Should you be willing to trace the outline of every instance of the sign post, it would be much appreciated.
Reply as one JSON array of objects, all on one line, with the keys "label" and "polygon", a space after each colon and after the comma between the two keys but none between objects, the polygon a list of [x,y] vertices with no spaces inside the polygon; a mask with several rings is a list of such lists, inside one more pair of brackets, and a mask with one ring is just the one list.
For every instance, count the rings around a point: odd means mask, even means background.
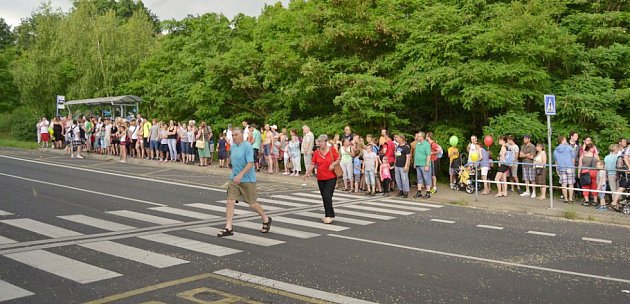
[{"label": "sign post", "polygon": [[65,108],[64,104],[65,102],[65,96],[59,95],[57,95],[56,98],[56,116],[59,116],[59,110],[64,110]]},{"label": "sign post", "polygon": [[550,208],[553,208],[553,186],[552,163],[552,143],[551,138],[552,134],[551,121],[551,116],[556,114],[556,100],[555,95],[544,95],[545,113],[547,117],[548,153],[548,160],[549,188],[550,194],[549,192],[550,202]]}]

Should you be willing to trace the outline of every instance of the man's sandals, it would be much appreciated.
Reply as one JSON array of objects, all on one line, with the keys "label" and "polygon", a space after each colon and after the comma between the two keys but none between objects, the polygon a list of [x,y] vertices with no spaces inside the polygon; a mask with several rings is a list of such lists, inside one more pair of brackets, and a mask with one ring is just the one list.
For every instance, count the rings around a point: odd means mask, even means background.
[{"label": "man's sandals", "polygon": [[[235,235],[233,229],[228,229],[227,227],[223,229],[216,235],[219,237],[223,237]],[[268,233],[270,230],[272,219],[271,217],[268,217],[268,222],[263,224],[261,232],[264,233]]]}]

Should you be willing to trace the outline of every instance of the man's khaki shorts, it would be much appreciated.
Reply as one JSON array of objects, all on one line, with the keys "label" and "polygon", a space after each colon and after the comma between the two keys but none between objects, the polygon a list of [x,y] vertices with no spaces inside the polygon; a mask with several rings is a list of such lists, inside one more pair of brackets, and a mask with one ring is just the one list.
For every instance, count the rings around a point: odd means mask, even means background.
[{"label": "man's khaki shorts", "polygon": [[243,183],[237,184],[233,181],[228,182],[228,189],[227,200],[237,200],[242,201],[248,204],[253,204],[257,203],[257,198],[256,183]]}]

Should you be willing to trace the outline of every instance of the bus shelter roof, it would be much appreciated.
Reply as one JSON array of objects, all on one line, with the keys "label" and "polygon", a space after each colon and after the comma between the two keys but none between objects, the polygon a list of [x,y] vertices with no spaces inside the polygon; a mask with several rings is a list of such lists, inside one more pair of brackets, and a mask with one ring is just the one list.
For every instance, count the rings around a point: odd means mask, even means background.
[{"label": "bus shelter roof", "polygon": [[100,106],[108,105],[112,106],[127,105],[133,105],[143,102],[142,98],[132,95],[124,95],[122,96],[104,97],[89,99],[73,100],[67,101],[63,104],[67,106],[77,105]]}]

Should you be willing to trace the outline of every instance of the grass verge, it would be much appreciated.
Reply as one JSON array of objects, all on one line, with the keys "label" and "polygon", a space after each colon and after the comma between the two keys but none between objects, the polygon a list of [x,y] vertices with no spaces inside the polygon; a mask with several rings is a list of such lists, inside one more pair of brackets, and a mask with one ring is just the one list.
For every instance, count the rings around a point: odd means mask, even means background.
[{"label": "grass verge", "polygon": [[6,147],[10,147],[24,149],[32,149],[30,150],[38,149],[39,145],[35,142],[32,142],[13,139],[14,138],[0,136],[0,146]]}]

